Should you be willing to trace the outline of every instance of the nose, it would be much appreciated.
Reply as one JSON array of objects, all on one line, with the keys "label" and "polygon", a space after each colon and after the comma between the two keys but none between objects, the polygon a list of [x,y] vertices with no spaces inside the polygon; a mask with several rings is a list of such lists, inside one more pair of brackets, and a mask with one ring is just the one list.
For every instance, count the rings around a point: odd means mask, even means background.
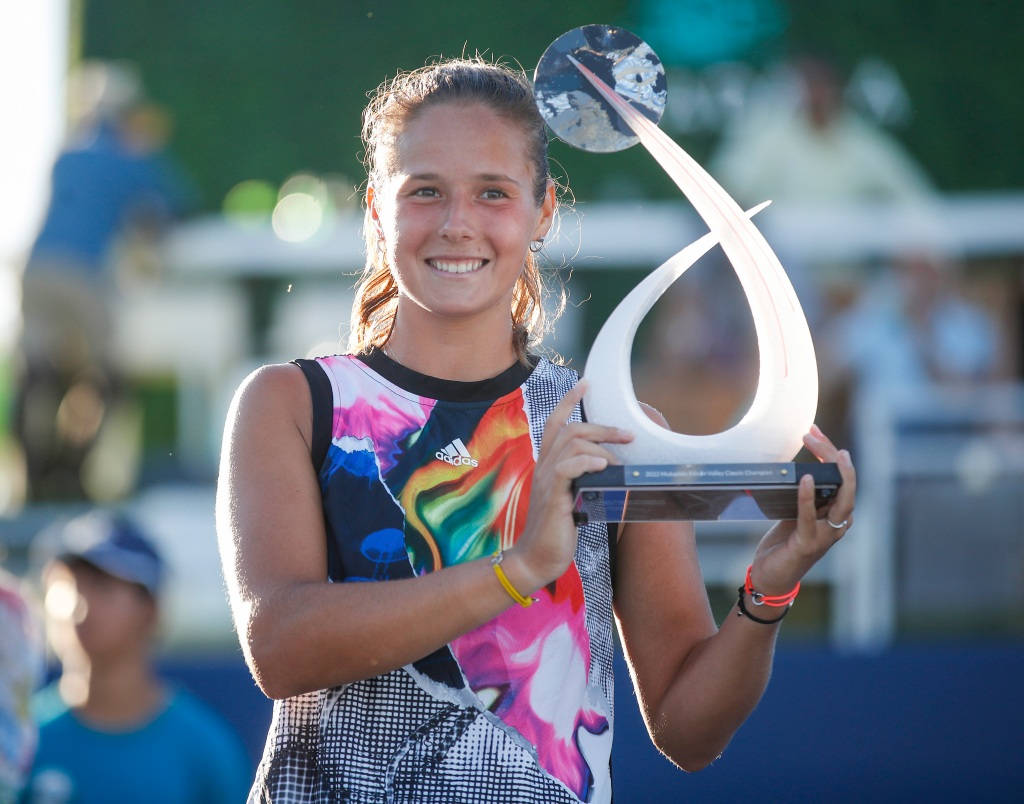
[{"label": "nose", "polygon": [[439,233],[442,238],[451,242],[471,239],[474,231],[473,226],[471,200],[456,196],[450,199],[440,226]]}]

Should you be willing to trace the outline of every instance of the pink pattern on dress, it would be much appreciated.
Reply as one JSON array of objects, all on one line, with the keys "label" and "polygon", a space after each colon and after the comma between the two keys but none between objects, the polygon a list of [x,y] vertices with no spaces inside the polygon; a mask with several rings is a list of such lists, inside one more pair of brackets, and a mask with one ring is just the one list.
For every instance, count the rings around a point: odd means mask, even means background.
[{"label": "pink pattern on dress", "polygon": [[609,729],[608,713],[594,709],[587,697],[591,660],[583,603],[582,582],[573,564],[554,585],[537,592],[538,602],[527,608],[513,607],[483,626],[454,640],[450,645],[472,689],[489,705],[489,709],[536,747],[541,766],[562,782],[585,801],[595,778],[579,746],[582,731],[599,736]]},{"label": "pink pattern on dress", "polygon": [[343,435],[357,439],[371,438],[378,450],[377,457],[380,471],[384,475],[394,466],[402,442],[410,434],[422,428],[434,404],[433,400],[412,395],[375,375],[371,376],[363,370],[355,357],[343,355],[321,358],[321,362],[334,369],[337,377],[344,377],[345,383],[339,383],[333,418],[332,439]]}]

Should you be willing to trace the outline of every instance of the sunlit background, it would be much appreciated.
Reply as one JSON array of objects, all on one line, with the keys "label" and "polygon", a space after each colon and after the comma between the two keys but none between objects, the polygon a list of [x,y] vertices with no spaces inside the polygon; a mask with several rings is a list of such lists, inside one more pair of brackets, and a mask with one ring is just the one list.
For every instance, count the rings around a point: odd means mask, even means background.
[{"label": "sunlit background", "polygon": [[[616,801],[718,800],[739,790],[772,800],[888,800],[918,794],[941,800],[1003,800],[1023,778],[1010,751],[1024,727],[1021,704],[1002,701],[1024,665],[1024,160],[1020,159],[1023,6],[1019,2],[740,0],[523,3],[227,0],[39,0],[0,11],[0,221],[0,550],[7,568],[31,580],[46,552],[48,528],[95,503],[124,507],[153,534],[173,566],[164,648],[168,670],[186,678],[236,722],[255,757],[269,710],[249,682],[231,630],[215,548],[212,508],[220,435],[233,388],[256,365],[342,349],[354,275],[362,267],[360,116],[368,92],[391,74],[435,58],[479,51],[533,68],[547,44],[568,29],[594,21],[622,25],[648,40],[667,67],[669,96],[662,127],[746,206],[775,201],[757,220],[792,278],[814,334],[821,379],[819,424],[853,451],[863,479],[855,530],[812,574],[783,631],[777,677],[761,708],[719,764],[694,778],[679,775],[645,746],[623,671],[617,744]],[[85,500],[29,500],[13,421],[19,354],[21,275],[47,208],[53,161],[94,109],[124,96],[145,110],[137,129],[173,168],[181,211],[161,226],[123,229],[109,258],[116,370],[125,380],[121,398],[96,412],[99,431],[81,470]],[[581,368],[591,339],[615,303],[652,268],[702,233],[702,223],[644,149],[590,155],[553,142],[552,170],[567,187],[558,235],[544,248],[552,284],[567,287],[571,302],[546,343]],[[718,431],[740,418],[756,383],[756,341],[741,290],[721,255],[711,254],[657,305],[638,335],[633,360],[637,395],[660,408],[677,431]],[[727,611],[761,528],[716,522],[698,530],[704,572],[716,612]],[[785,726],[777,762],[766,766],[758,735]],[[981,740],[967,762],[949,732]],[[835,741],[880,740],[890,752]],[[763,793],[758,779],[785,793]]]}]

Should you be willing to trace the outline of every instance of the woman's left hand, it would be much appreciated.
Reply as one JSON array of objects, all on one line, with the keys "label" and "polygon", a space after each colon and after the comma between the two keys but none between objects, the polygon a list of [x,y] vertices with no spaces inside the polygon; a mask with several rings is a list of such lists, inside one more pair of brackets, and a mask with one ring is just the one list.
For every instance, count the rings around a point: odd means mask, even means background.
[{"label": "woman's left hand", "polygon": [[856,487],[856,474],[849,452],[838,449],[816,425],[812,425],[811,431],[803,437],[804,444],[821,462],[836,462],[842,477],[842,483],[836,496],[827,507],[819,511],[815,507],[815,490],[812,476],[806,475],[801,479],[798,491],[798,519],[779,522],[764,536],[756,549],[751,576],[752,584],[757,591],[770,595],[784,594],[792,590],[814,564],[847,533],[853,522]]}]

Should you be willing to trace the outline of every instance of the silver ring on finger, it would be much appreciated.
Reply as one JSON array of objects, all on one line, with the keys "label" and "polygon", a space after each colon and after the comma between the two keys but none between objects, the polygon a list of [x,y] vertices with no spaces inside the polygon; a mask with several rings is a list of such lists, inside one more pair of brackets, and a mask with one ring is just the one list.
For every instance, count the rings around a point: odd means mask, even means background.
[{"label": "silver ring on finger", "polygon": [[846,519],[839,523],[832,522],[830,518],[826,518],[826,523],[832,528],[836,530],[840,530],[848,526],[850,520]]}]

